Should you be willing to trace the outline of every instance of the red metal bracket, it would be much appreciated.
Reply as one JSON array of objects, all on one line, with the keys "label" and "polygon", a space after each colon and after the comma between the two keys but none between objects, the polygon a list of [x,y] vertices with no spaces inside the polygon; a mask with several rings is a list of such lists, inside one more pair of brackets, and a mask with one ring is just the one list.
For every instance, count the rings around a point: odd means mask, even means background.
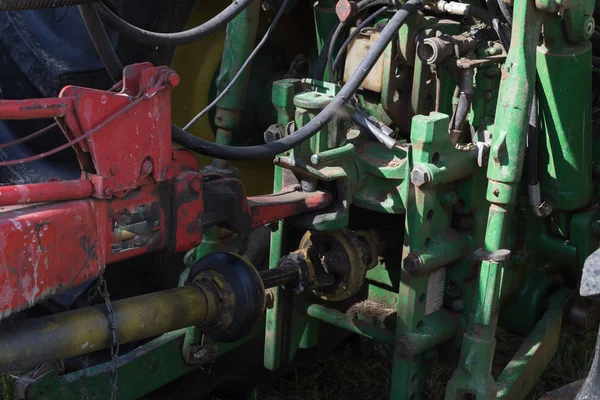
[{"label": "red metal bracket", "polygon": [[126,67],[119,91],[102,91],[76,87],[64,88],[58,99],[38,99],[22,101],[0,101],[0,119],[55,118],[77,153],[83,176],[77,181],[0,186],[0,319],[25,309],[61,291],[97,277],[104,270],[105,265],[153,251],[168,249],[179,252],[186,251],[200,244],[204,226],[219,225],[241,233],[303,212],[324,208],[331,203],[331,196],[325,192],[304,193],[289,187],[279,194],[246,198],[245,188],[238,180],[200,174],[193,155],[188,151],[171,148],[170,88],[177,85],[179,78],[175,72],[166,67],[154,67],[148,63]]}]

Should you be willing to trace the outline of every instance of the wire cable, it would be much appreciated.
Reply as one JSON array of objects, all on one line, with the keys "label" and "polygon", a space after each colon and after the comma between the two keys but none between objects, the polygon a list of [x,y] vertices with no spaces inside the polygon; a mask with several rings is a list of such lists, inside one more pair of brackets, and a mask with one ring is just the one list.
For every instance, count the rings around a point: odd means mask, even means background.
[{"label": "wire cable", "polygon": [[145,100],[145,96],[141,96],[113,115],[113,117],[106,120],[84,134],[73,139],[62,145],[42,153],[37,154],[29,157],[13,160],[0,161],[0,167],[22,164],[45,158],[62,151],[88,138],[103,128],[115,119],[128,111],[140,102]]},{"label": "wire cable", "polygon": [[55,122],[33,133],[26,136],[7,143],[0,144],[0,150],[8,148],[31,140],[48,132],[59,125]]},{"label": "wire cable", "polygon": [[285,10],[289,0],[284,0],[278,12],[261,40],[240,68],[239,70],[226,87],[218,94],[216,98],[185,125],[183,129],[186,130],[192,126],[203,116],[220,102],[223,97],[229,92],[234,85],[244,73],[260,50],[268,40]]},{"label": "wire cable", "polygon": [[381,55],[410,15],[423,8],[423,0],[408,0],[395,14],[388,22],[381,32],[379,37],[373,44],[354,73],[338,93],[322,111],[309,122],[294,133],[276,141],[261,145],[241,147],[221,145],[201,139],[173,125],[172,136],[174,141],[187,149],[215,158],[226,160],[252,160],[272,158],[299,145],[313,136],[335,116],[339,113],[340,109],[352,98]]},{"label": "wire cable", "polygon": [[155,46],[173,46],[187,44],[197,41],[217,31],[246,9],[254,0],[239,0],[234,2],[210,20],[194,28],[185,31],[170,33],[161,33],[145,30],[129,23],[118,16],[104,4],[99,4],[98,10],[104,23],[113,30],[128,37],[134,41],[143,44]]}]

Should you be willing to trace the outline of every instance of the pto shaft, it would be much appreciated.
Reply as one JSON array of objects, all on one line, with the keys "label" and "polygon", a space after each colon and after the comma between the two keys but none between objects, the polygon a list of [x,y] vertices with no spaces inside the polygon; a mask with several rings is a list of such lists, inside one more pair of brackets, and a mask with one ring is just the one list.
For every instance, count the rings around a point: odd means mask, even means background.
[{"label": "pto shaft", "polygon": [[[101,305],[2,326],[0,330],[0,373],[25,370],[48,361],[63,359],[110,347],[112,341],[105,306]],[[119,342],[125,343],[160,335],[164,333],[194,325],[199,326],[211,325],[217,320],[219,307],[217,293],[212,284],[192,285],[145,295],[114,302],[113,307]]]}]

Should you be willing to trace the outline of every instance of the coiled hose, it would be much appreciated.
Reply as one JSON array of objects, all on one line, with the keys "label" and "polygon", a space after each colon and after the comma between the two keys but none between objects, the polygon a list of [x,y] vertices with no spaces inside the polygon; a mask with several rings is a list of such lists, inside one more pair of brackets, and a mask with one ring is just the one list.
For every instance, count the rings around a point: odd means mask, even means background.
[{"label": "coiled hose", "polygon": [[69,6],[94,3],[100,0],[0,0],[0,11],[12,11],[27,10],[46,9]]},{"label": "coiled hose", "polygon": [[201,39],[217,31],[246,9],[254,0],[239,0],[234,2],[213,18],[201,25],[185,31],[170,33],[161,33],[145,30],[135,26],[122,19],[101,2],[98,6],[98,11],[104,23],[113,30],[128,37],[134,41],[143,44],[155,46],[174,46],[192,43]]}]

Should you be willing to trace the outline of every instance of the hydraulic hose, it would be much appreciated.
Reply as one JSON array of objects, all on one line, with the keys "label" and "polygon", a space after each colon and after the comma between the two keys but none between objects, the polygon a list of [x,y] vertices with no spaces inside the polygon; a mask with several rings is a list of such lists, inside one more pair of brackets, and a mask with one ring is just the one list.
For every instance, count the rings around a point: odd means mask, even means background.
[{"label": "hydraulic hose", "polygon": [[337,71],[339,64],[346,53],[346,51],[351,41],[366,27],[371,23],[380,15],[384,13],[389,7],[388,6],[384,6],[372,14],[368,17],[360,24],[356,28],[348,37],[344,42],[334,60],[332,68],[333,71]]},{"label": "hydraulic hose", "polygon": [[254,0],[239,0],[234,2],[213,18],[203,24],[191,29],[185,31],[170,33],[161,33],[145,30],[133,25],[122,19],[107,7],[103,4],[99,4],[98,10],[102,19],[106,25],[115,31],[130,38],[138,43],[155,46],[173,46],[191,43],[199,40],[217,31],[238,15],[251,4]]},{"label": "hydraulic hose", "polygon": [[62,7],[85,4],[91,4],[100,0],[0,0],[0,11],[12,11],[27,10],[46,9]]},{"label": "hydraulic hose", "polygon": [[528,171],[528,186],[534,186],[539,185],[538,160],[539,143],[538,126],[537,97],[535,92],[530,115],[530,119],[528,128],[527,145],[527,151],[526,155]]},{"label": "hydraulic hose", "polygon": [[113,82],[117,82],[122,79],[123,67],[115,51],[99,16],[95,4],[86,4],[78,6],[81,15],[87,30],[98,55]]},{"label": "hydraulic hose", "polygon": [[497,3],[500,10],[502,14],[508,23],[508,24],[512,26],[513,21],[512,16],[512,14],[509,8],[504,2],[503,0],[497,0]]},{"label": "hydraulic hose", "polygon": [[226,160],[251,160],[272,158],[299,145],[313,136],[338,113],[340,109],[349,101],[359,88],[387,46],[410,15],[424,7],[423,0],[409,0],[395,14],[382,30],[379,37],[361,62],[356,71],[331,101],[314,119],[294,133],[286,137],[273,142],[262,145],[244,147],[226,146],[206,141],[192,135],[174,126],[172,132],[173,140],[180,145],[190,150],[215,158]]}]

